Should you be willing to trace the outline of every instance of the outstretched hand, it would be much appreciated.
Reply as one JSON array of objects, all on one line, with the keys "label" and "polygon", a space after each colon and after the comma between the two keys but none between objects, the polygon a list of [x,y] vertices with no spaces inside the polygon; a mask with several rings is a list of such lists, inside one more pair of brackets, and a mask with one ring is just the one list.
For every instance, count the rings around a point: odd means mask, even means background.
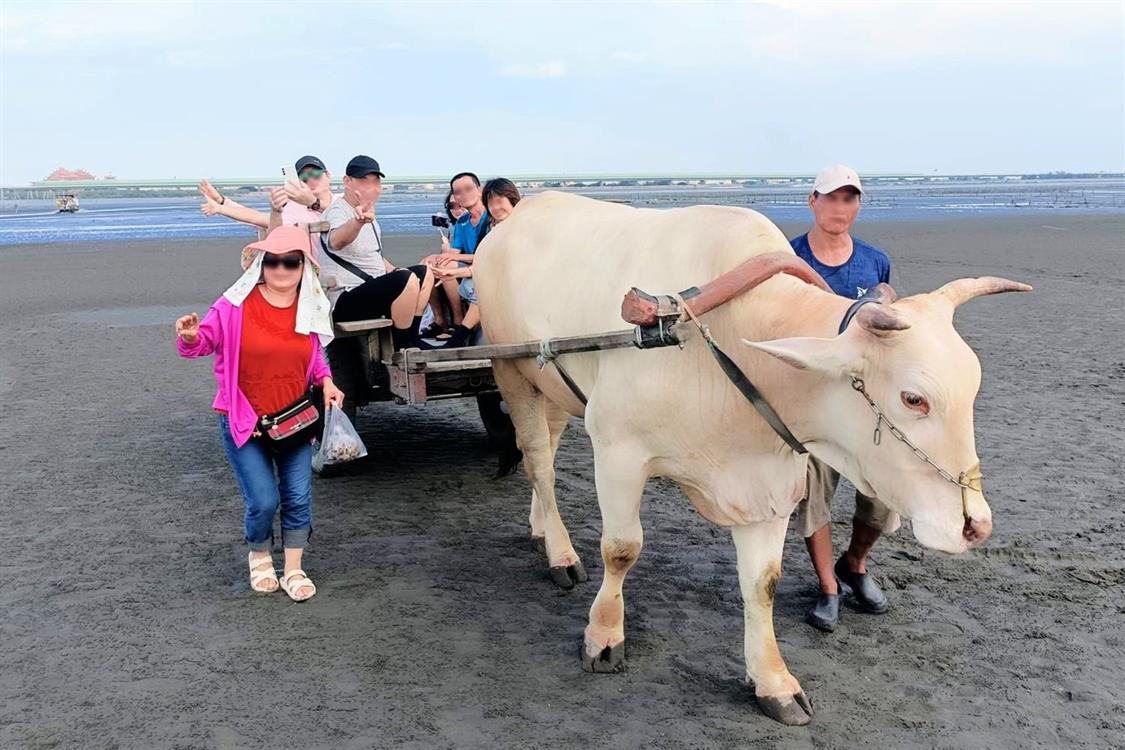
[{"label": "outstretched hand", "polygon": [[281,187],[276,187],[270,190],[270,202],[271,210],[275,212],[281,212],[284,207],[288,202],[289,196],[285,188]]},{"label": "outstretched hand", "polygon": [[205,178],[199,182],[198,188],[199,192],[208,200],[217,203],[221,203],[222,197],[218,190],[211,185]]},{"label": "outstretched hand", "polygon": [[304,183],[292,178],[288,178],[285,182],[283,189],[290,200],[305,206],[310,206],[316,202],[317,198],[314,192]]},{"label": "outstretched hand", "polygon": [[200,324],[199,316],[195,313],[183,316],[176,320],[175,327],[177,335],[187,344],[194,344],[198,339]]},{"label": "outstretched hand", "polygon": [[374,222],[375,216],[372,202],[368,201],[369,202],[360,203],[355,209],[355,215],[357,220],[362,224],[366,223],[367,224]]},{"label": "outstretched hand", "polygon": [[221,214],[221,209],[220,204],[208,197],[200,207],[201,212],[206,216],[213,216]]}]

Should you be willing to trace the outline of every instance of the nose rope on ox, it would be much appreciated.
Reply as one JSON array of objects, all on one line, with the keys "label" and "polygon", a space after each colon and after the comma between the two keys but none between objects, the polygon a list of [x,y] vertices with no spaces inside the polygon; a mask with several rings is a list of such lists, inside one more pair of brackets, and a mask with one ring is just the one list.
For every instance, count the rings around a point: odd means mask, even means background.
[{"label": "nose rope on ox", "polygon": [[881,426],[885,423],[892,436],[907,446],[915,456],[933,468],[943,479],[960,487],[961,491],[963,515],[967,523],[973,520],[968,507],[968,491],[973,490],[983,495],[983,476],[979,461],[956,477],[929,457],[927,453],[912,442],[901,429],[889,420],[884,412],[866,391],[864,381],[852,375],[852,388],[863,396],[878,419],[873,434],[874,445],[881,445]]}]

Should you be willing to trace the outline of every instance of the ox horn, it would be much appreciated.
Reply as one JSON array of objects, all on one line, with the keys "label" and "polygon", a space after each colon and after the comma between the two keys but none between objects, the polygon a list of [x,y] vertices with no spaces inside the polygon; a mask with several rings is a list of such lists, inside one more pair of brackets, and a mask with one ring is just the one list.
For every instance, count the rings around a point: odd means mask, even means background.
[{"label": "ox horn", "polygon": [[998,277],[980,277],[978,278],[963,278],[952,281],[942,286],[936,293],[948,299],[955,308],[965,302],[980,296],[1008,292],[1032,292],[1032,286]]},{"label": "ox horn", "polygon": [[881,304],[865,304],[856,312],[854,320],[862,327],[875,335],[884,336],[891,332],[905,330],[910,328],[910,324],[898,316],[895,312]]}]

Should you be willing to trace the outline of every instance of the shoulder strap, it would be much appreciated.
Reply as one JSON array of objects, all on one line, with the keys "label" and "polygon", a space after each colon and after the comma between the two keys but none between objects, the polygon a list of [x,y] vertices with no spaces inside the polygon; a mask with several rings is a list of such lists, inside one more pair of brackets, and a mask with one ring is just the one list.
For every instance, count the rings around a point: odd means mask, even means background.
[{"label": "shoulder strap", "polygon": [[[331,232],[322,232],[320,236],[321,250],[338,265],[364,281],[370,281],[375,278],[354,264],[348,261],[331,251],[329,244],[328,236]],[[376,231],[376,239],[379,235]]]}]

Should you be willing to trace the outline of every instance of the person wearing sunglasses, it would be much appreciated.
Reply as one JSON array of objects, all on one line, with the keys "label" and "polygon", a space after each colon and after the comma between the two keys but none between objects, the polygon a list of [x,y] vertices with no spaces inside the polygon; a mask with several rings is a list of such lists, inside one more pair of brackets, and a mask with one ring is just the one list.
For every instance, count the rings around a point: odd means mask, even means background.
[{"label": "person wearing sunglasses", "polygon": [[[194,313],[180,317],[175,324],[178,354],[188,359],[214,355],[214,373],[218,388],[214,401],[221,441],[244,501],[244,539],[247,545],[250,586],[254,592],[269,593],[281,588],[295,601],[303,601],[316,594],[316,588],[302,568],[303,552],[312,531],[311,441],[317,420],[305,420],[288,440],[281,441],[263,417],[283,418],[299,411],[315,414],[311,400],[321,398],[309,390],[316,385],[323,389],[323,406],[342,405],[345,395],[335,385],[321,349],[333,337],[328,303],[318,281],[308,233],[295,226],[281,226],[270,232],[266,239],[246,246],[244,275],[217,300],[202,320]],[[278,580],[272,557],[274,519],[280,510],[285,574]]]},{"label": "person wearing sunglasses", "polygon": [[270,212],[266,213],[243,205],[229,197],[222,194],[206,180],[201,180],[198,187],[205,200],[201,207],[201,212],[208,216],[220,215],[259,228],[272,229],[283,224],[321,221],[321,215],[338,196],[331,193],[331,175],[321,160],[315,156],[305,155],[295,162],[296,179],[286,179],[285,184],[270,191]]},{"label": "person wearing sunglasses", "polygon": [[339,196],[331,193],[331,175],[321,160],[314,156],[306,155],[297,160],[295,167],[298,179],[296,183],[288,180],[285,187],[271,191],[270,229],[280,225],[289,225],[318,222],[322,220],[322,214]]}]

